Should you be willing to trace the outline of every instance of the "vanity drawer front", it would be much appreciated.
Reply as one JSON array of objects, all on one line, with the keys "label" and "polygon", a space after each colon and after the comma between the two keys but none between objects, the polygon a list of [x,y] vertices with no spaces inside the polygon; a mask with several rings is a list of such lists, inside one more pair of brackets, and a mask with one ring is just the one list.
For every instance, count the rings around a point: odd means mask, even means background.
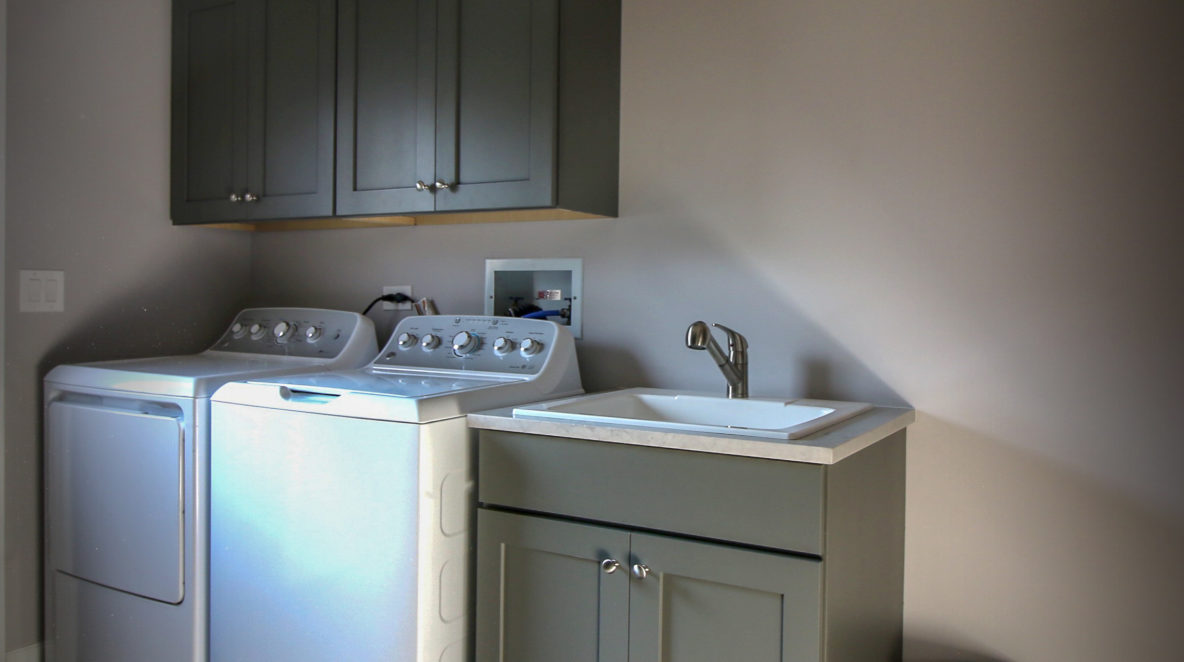
[{"label": "vanity drawer front", "polygon": [[819,465],[554,437],[484,430],[480,431],[478,495],[483,504],[494,505],[811,554],[823,554],[824,467]]}]

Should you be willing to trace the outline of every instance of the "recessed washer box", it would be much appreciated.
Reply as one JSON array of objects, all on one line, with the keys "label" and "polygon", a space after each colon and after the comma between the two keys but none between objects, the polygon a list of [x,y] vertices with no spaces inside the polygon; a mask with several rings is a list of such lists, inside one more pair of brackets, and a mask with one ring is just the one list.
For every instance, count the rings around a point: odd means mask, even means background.
[{"label": "recessed washer box", "polygon": [[484,315],[522,316],[524,310],[561,311],[567,315],[549,315],[544,318],[569,327],[575,339],[582,337],[582,258],[552,258],[548,259],[487,259],[485,273],[485,296]]}]

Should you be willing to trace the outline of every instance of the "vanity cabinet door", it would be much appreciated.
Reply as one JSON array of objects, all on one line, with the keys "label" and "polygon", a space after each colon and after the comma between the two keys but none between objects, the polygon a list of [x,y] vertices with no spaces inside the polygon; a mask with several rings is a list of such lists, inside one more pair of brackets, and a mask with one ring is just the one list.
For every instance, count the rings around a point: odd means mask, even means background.
[{"label": "vanity cabinet door", "polygon": [[721,660],[744,660],[748,662],[816,662],[820,661],[822,596],[822,564],[821,560],[653,535],[635,533],[631,537],[630,660],[694,662],[717,662]]},{"label": "vanity cabinet door", "polygon": [[[480,509],[478,515],[477,599],[476,612],[476,661],[486,662],[627,662],[629,579],[628,565],[629,534],[618,530],[558,520]],[[620,565],[609,573],[601,565],[613,559]]]}]

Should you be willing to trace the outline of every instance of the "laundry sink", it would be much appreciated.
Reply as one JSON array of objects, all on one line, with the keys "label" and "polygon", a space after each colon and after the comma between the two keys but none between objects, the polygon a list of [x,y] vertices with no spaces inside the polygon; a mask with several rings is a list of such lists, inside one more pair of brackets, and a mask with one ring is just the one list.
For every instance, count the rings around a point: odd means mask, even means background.
[{"label": "laundry sink", "polygon": [[515,418],[537,418],[592,423],[603,423],[638,426],[676,432],[707,433],[763,437],[782,440],[797,439],[845,420],[870,408],[870,404],[805,399],[787,400],[760,398],[730,399],[722,396],[657,389],[635,388],[516,407],[512,412]]}]

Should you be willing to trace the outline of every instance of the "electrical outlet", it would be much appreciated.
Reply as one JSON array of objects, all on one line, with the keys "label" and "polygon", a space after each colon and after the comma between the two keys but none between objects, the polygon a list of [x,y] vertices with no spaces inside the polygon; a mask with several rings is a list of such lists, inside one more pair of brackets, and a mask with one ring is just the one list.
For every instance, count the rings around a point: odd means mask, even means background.
[{"label": "electrical outlet", "polygon": [[[409,297],[412,296],[412,286],[383,286],[382,295],[401,293]],[[397,303],[382,301],[382,310],[410,310],[412,306],[411,302]]]}]

